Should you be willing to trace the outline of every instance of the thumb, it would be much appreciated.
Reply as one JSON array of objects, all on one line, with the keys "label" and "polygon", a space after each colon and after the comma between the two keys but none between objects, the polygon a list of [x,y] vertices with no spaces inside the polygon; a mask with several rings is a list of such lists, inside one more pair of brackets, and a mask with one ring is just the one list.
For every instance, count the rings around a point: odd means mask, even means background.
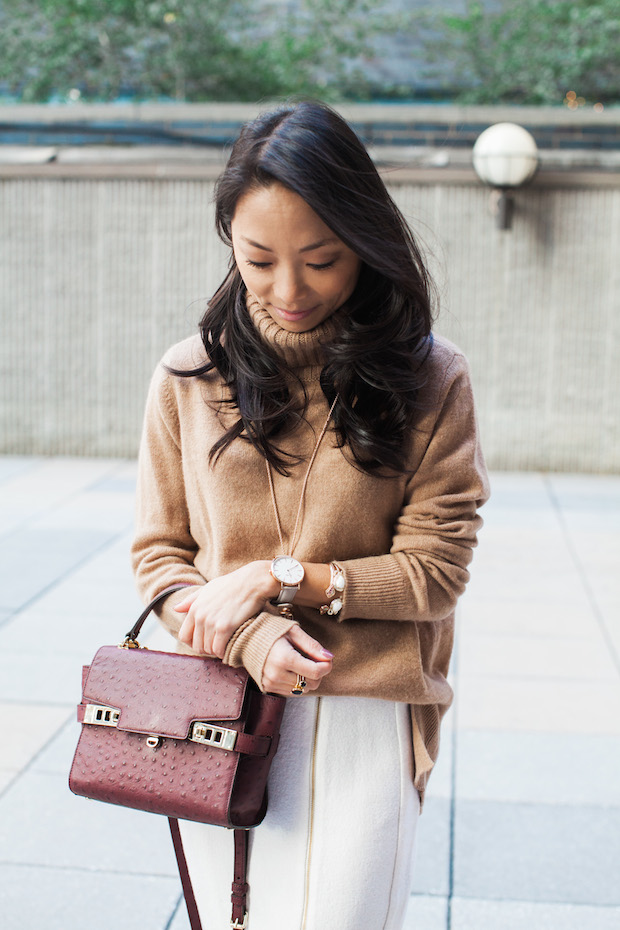
[{"label": "thumb", "polygon": [[299,651],[315,661],[330,662],[333,658],[333,654],[321,646],[321,644],[311,637],[298,625],[294,625],[285,636]]}]

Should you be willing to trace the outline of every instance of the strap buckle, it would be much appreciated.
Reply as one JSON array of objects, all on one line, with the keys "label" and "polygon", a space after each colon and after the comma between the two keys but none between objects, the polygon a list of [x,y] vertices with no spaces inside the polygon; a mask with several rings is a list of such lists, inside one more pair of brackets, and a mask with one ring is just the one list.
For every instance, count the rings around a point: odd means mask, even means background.
[{"label": "strap buckle", "polygon": [[248,912],[244,911],[243,923],[241,923],[237,920],[231,920],[230,927],[231,925],[231,930],[246,930],[248,923]]},{"label": "strap buckle", "polygon": [[236,730],[213,725],[205,722],[194,722],[190,730],[189,740],[205,745],[213,746],[227,750],[233,750],[238,736]]}]

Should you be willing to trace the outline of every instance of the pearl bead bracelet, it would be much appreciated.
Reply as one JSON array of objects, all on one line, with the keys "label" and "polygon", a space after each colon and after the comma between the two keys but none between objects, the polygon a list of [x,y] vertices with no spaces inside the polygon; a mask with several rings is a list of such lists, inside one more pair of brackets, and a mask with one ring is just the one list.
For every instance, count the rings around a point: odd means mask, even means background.
[{"label": "pearl bead bracelet", "polygon": [[330,599],[330,603],[320,606],[320,613],[332,616],[337,615],[342,608],[343,604],[342,594],[344,592],[346,581],[344,573],[341,567],[335,562],[331,562],[329,566],[330,570],[330,583],[326,590],[326,597]]}]

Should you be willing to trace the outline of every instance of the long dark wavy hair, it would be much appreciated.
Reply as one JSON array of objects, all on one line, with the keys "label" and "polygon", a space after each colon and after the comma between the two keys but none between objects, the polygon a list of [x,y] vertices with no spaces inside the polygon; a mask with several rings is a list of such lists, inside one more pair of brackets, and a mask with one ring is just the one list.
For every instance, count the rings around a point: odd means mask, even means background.
[{"label": "long dark wavy hair", "polygon": [[[369,473],[387,476],[406,472],[407,435],[419,415],[418,393],[425,379],[424,363],[431,346],[433,286],[418,247],[405,220],[388,193],[364,146],[346,122],[328,106],[314,102],[304,102],[267,111],[244,126],[216,187],[216,224],[219,237],[232,248],[231,225],[239,199],[250,190],[279,183],[301,196],[318,216],[362,261],[358,284],[338,319],[336,336],[324,347],[325,362],[320,383],[329,404],[340,394],[332,417],[339,443],[354,464]],[[304,413],[308,398],[294,400],[289,389],[290,373],[275,352],[261,338],[246,307],[246,289],[232,254],[228,273],[210,302],[199,326],[208,360],[201,368],[173,373],[184,376],[209,376],[215,369],[229,388],[230,400],[224,402],[240,416],[211,448],[212,462],[237,438],[250,442],[284,475],[295,459],[278,447],[278,438],[294,427]]]}]

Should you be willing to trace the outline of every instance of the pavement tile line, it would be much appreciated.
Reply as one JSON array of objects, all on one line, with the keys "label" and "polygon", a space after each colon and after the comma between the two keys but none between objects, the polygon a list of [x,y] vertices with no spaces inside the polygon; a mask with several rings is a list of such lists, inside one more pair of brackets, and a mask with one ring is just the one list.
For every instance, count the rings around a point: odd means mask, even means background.
[{"label": "pavement tile line", "polygon": [[[107,868],[103,869],[95,862],[91,867],[72,864],[67,865],[43,863],[36,863],[35,869],[49,873],[81,873],[87,875],[95,875],[104,871],[107,876],[126,876],[127,872],[120,869]],[[141,871],[137,870],[131,872],[131,878],[151,878],[168,879],[176,877],[166,872]],[[4,859],[0,861],[0,865],[9,865],[16,870],[27,870],[33,868],[32,863]]]},{"label": "pavement tile line", "polygon": [[[45,525],[56,514],[61,515],[64,509],[79,503],[81,498],[88,501],[89,495],[100,494],[106,487],[119,493],[114,482],[122,482],[122,493],[132,501],[135,493],[135,478],[127,475],[130,469],[135,469],[135,464],[127,460],[106,460],[107,468],[101,460],[61,458],[55,459],[36,458],[32,467],[27,460],[17,456],[17,462],[6,462],[12,457],[0,457],[0,513],[5,500],[4,496],[13,484],[19,487],[30,479],[38,481],[39,503],[17,525],[4,534],[0,533],[0,549],[7,544],[9,553],[14,548],[15,540],[25,533],[37,531],[36,523]],[[111,532],[99,529],[98,534],[104,537],[80,558],[68,557],[66,570],[57,574],[40,588],[33,590],[31,596],[20,602],[0,608],[0,630],[7,623],[35,605],[38,600],[55,589],[59,584],[68,580],[77,572],[118,543],[127,534],[133,531],[133,514],[119,531],[117,527]],[[48,490],[55,474],[64,462],[75,465],[82,473],[82,479],[74,486],[66,488],[58,494],[51,493],[49,502],[45,503],[44,489]],[[45,531],[48,535],[53,532],[62,533],[65,528],[61,524],[53,530],[48,524]],[[97,476],[84,478],[90,464],[97,472]]]},{"label": "pavement tile line", "polygon": [[555,510],[566,541],[566,545],[574,564],[591,607],[592,612],[598,623],[602,637],[615,665],[617,672],[620,677],[620,654],[613,640],[593,588],[580,558],[571,533],[566,521],[564,512],[549,476],[545,474],[544,479],[550,499]]},{"label": "pavement tile line", "polygon": [[456,922],[453,930],[616,930],[620,923],[620,909],[615,907],[533,903],[509,900],[499,901],[488,901],[472,898],[460,898],[455,901]]},{"label": "pavement tile line", "polygon": [[[16,771],[10,773],[8,780],[0,788],[0,800],[3,795],[9,791],[12,786],[21,775],[21,771]],[[3,773],[0,771],[0,775]]]},{"label": "pavement tile line", "polygon": [[[20,485],[33,481],[37,489],[38,500],[45,502],[28,512],[20,520],[20,525],[25,526],[62,509],[81,496],[104,489],[107,483],[116,481],[116,475],[126,491],[132,494],[134,489],[128,487],[129,478],[123,477],[130,460],[111,460],[79,459],[68,457],[36,457],[33,462],[16,456],[17,462],[5,465],[10,456],[0,456],[0,508],[4,503],[4,498],[7,491],[13,485],[13,494],[24,495]],[[108,469],[85,482],[68,487],[54,494],[49,493],[50,484],[53,486],[54,471],[62,466],[63,460],[70,466],[74,463],[86,470],[90,463],[96,463],[98,472],[104,467],[104,463],[108,462]],[[0,534],[0,540],[10,533],[3,530]]]},{"label": "pavement tile line", "polygon": [[59,584],[68,580],[78,571],[86,566],[89,562],[114,546],[126,535],[129,527],[125,527],[122,531],[109,538],[82,558],[72,564],[66,571],[59,575],[47,585],[38,590],[28,599],[12,610],[8,615],[0,620],[0,629],[7,623],[35,605],[39,599],[54,590]]},{"label": "pavement tile line", "polygon": [[[0,790],[0,799],[9,792],[16,782],[20,778],[35,766],[40,757],[44,754],[73,719],[74,711],[67,711],[66,718],[56,729],[46,742],[40,746],[23,766],[19,770],[13,779]],[[3,701],[2,704],[8,703]]]},{"label": "pavement tile line", "polygon": [[176,919],[181,913],[181,909],[185,907],[184,895],[181,893],[178,899],[177,903],[164,928],[164,930],[172,930],[174,924]]},{"label": "pavement tile line", "polygon": [[[0,706],[8,706],[12,705],[16,706],[33,707],[41,706],[41,700],[34,698],[30,701],[21,697],[13,699],[9,697],[4,697],[0,699]],[[45,704],[47,707],[60,709],[68,707],[68,701],[60,701],[46,700]]]},{"label": "pavement tile line", "polygon": [[[455,876],[455,838],[456,816],[456,771],[458,755],[458,726],[452,726],[449,735],[451,746],[450,775],[449,845],[448,890],[446,902],[446,930],[452,930],[452,903],[454,894]],[[460,648],[460,633],[459,614],[457,610],[456,619],[456,630],[452,657],[450,665],[451,671],[451,678],[455,681],[452,685],[454,692],[453,706],[458,703],[458,690],[456,686],[458,679]],[[451,712],[456,714],[456,708]]]}]

